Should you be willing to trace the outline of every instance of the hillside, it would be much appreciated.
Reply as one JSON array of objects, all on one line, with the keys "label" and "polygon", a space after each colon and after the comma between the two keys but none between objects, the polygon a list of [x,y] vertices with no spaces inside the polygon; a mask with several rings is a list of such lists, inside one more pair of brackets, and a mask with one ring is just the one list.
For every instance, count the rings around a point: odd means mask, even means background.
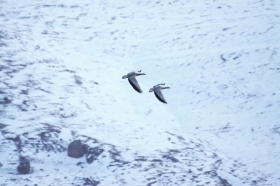
[{"label": "hillside", "polygon": [[[241,0],[225,2],[219,0],[181,1],[92,1],[86,0],[81,2],[60,0],[47,2],[39,0],[31,0],[20,2],[13,0],[0,0],[0,142],[0,185],[129,185],[168,185],[259,186],[278,185],[280,181],[278,170],[279,164],[280,131],[279,114],[280,100],[279,95],[280,59],[279,52],[280,6],[278,1],[266,1]],[[97,152],[92,162],[88,162],[88,156],[76,159],[67,156],[67,146],[74,140],[79,140]],[[138,94],[122,76],[135,70],[141,70],[148,75],[136,77],[144,93]],[[162,90],[168,104],[160,103],[153,94],[148,92],[151,87],[159,83],[164,83],[172,89]],[[30,174],[18,174],[17,169],[21,156],[30,160],[31,170]]]}]

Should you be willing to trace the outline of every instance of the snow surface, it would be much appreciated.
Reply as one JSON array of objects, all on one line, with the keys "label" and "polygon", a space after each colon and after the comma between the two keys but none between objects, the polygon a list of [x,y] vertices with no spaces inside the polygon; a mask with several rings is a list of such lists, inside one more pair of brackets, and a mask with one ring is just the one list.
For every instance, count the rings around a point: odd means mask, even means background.
[{"label": "snow surface", "polygon": [[[236,186],[243,185],[276,186],[280,184],[279,166],[280,132],[280,83],[280,0],[231,0],[225,2],[221,0],[195,0],[182,1],[178,0],[148,1],[85,1],[61,0],[52,1],[32,0],[21,1],[11,0],[0,0],[0,142],[0,185],[141,185],[231,185]],[[101,148],[105,150],[92,164],[87,164],[84,158],[74,159],[67,156],[67,145],[75,139],[80,139],[89,146]],[[134,70],[141,70],[148,75],[136,77],[144,94],[137,93],[122,76]],[[159,83],[164,83],[172,89],[162,90],[168,104],[162,104],[147,90]],[[19,175],[16,168],[21,156],[27,156],[31,162],[32,172],[26,175]]]}]

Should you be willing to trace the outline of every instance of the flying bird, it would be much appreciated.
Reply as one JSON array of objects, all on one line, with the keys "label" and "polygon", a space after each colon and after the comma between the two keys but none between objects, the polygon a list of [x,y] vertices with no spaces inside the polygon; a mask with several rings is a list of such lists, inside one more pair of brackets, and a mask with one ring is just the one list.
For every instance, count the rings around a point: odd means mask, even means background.
[{"label": "flying bird", "polygon": [[148,91],[150,92],[154,92],[155,95],[158,99],[160,101],[166,104],[167,104],[167,103],[161,91],[163,89],[168,89],[171,87],[164,87],[160,85],[165,85],[165,83],[161,83],[161,84],[156,85]]},{"label": "flying bird", "polygon": [[142,91],[136,79],[136,76],[145,75],[146,75],[145,73],[141,73],[141,70],[136,72],[131,72],[126,75],[125,75],[121,78],[124,79],[128,78],[128,80],[131,85],[137,92],[142,93]]}]

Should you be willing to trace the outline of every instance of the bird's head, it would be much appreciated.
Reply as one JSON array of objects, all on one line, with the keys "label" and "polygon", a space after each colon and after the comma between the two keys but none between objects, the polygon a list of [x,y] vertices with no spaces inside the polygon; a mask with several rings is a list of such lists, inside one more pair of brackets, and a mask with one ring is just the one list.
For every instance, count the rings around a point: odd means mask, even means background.
[{"label": "bird's head", "polygon": [[123,78],[121,79],[126,79],[127,77],[127,75],[125,75],[121,77]]},{"label": "bird's head", "polygon": [[149,92],[153,92],[154,90],[152,87],[149,91]]}]

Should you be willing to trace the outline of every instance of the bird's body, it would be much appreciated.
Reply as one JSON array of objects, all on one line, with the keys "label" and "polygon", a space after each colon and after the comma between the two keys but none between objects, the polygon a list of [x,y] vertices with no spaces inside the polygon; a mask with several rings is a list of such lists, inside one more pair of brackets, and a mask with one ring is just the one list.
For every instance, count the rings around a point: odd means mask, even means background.
[{"label": "bird's body", "polygon": [[155,85],[154,87],[149,90],[149,92],[154,92],[155,95],[158,99],[160,101],[166,104],[167,104],[167,103],[161,91],[163,89],[167,89],[171,87],[163,87],[160,85],[166,85],[163,83],[161,84]]},{"label": "bird's body", "polygon": [[131,85],[137,92],[142,93],[142,91],[139,85],[137,79],[136,81],[136,76],[145,75],[147,74],[141,73],[141,70],[137,72],[131,72],[126,75],[125,75],[121,78],[124,79],[128,78],[128,80]]}]

